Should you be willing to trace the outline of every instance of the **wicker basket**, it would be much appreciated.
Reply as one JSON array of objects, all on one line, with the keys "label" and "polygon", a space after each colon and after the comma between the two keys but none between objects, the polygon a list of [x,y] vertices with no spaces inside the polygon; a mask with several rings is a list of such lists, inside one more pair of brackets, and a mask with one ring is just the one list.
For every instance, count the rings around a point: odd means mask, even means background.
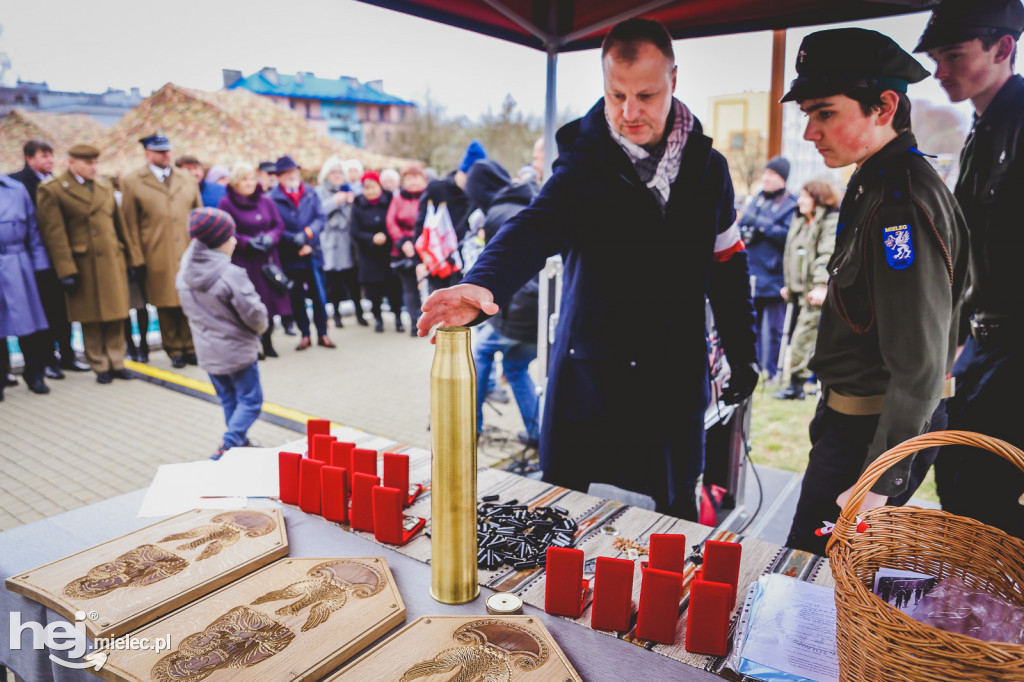
[{"label": "wicker basket", "polygon": [[857,535],[855,513],[867,492],[889,467],[919,450],[934,446],[960,444],[986,449],[1005,458],[1024,470],[1024,452],[1001,440],[960,430],[928,433],[909,440],[883,454],[864,471],[830,538],[827,551],[836,585],[837,643],[842,680],[904,680],[909,681],[1024,680],[1024,645],[982,641],[964,635],[947,632],[915,620],[883,601],[870,591],[876,570],[882,566],[944,577],[955,575],[968,585],[979,586],[1024,608],[1024,541],[979,522],[945,512],[911,507],[881,507],[860,514],[870,526],[866,532]]}]

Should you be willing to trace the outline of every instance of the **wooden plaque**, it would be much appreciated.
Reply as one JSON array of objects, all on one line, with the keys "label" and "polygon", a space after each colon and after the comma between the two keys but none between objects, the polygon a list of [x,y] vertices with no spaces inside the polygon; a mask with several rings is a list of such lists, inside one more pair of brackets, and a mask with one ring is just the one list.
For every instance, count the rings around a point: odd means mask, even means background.
[{"label": "wooden plaque", "polygon": [[87,614],[83,624],[91,638],[120,636],[289,553],[282,511],[272,508],[235,510],[192,510],[10,578],[6,580],[6,588],[42,603],[73,622],[77,611]]},{"label": "wooden plaque", "polygon": [[167,648],[161,652],[115,646],[86,655],[86,660],[102,666],[96,674],[106,680],[140,682],[212,682],[264,680],[317,680],[405,619],[406,609],[384,558],[347,558],[282,559],[130,634],[124,640],[142,642],[163,642]]},{"label": "wooden plaque", "polygon": [[448,682],[452,680],[486,680],[563,682],[582,681],[540,620],[531,616],[482,616],[433,616],[420,618],[355,661],[326,682],[365,682],[369,680],[392,680],[404,682],[421,679],[431,682]]}]

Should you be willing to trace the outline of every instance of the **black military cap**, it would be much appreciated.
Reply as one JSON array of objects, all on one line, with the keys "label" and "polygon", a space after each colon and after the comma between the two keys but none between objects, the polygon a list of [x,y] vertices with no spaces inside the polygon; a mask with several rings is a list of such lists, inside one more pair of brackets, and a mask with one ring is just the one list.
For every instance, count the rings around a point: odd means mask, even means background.
[{"label": "black military cap", "polygon": [[1018,40],[1024,30],[1024,8],[1020,0],[945,0],[934,10],[914,52],[923,52],[936,47],[952,45],[981,37],[1011,35]]},{"label": "black military cap", "polygon": [[847,28],[820,31],[807,35],[801,43],[796,64],[797,77],[791,84],[789,92],[782,98],[781,102],[832,96],[857,88],[888,90],[905,93],[909,84],[924,80],[930,73],[889,37],[875,31],[857,28]]}]

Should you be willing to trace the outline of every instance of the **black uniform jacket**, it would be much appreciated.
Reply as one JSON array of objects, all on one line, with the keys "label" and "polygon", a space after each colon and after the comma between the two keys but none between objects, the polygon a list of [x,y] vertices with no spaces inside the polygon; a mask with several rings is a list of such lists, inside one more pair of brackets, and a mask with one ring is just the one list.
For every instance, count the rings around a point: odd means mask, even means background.
[{"label": "black uniform jacket", "polygon": [[1000,90],[981,116],[977,118],[961,153],[961,167],[955,195],[963,211],[971,236],[971,269],[966,312],[979,314],[981,318],[1002,318],[1019,328],[1024,326],[1024,297],[1021,293],[1019,276],[1024,233],[1024,209],[1021,205],[1024,189],[1024,79],[1020,74],[1011,77]]},{"label": "black uniform jacket", "polygon": [[[823,306],[814,356],[810,365],[826,389],[850,396],[886,395],[877,428],[865,460],[865,468],[884,451],[927,430],[930,416],[938,403],[956,351],[959,305],[967,272],[968,240],[964,218],[952,195],[917,148],[913,134],[903,133],[862,164],[851,178],[841,205],[835,250],[829,264],[829,291]],[[871,490],[893,496],[906,489],[910,460],[905,460],[885,473]]]},{"label": "black uniform jacket", "polygon": [[557,252],[564,260],[562,306],[551,354],[540,450],[545,479],[584,491],[589,482],[608,482],[635,491],[653,482],[662,489],[654,496],[663,500],[669,490],[679,490],[688,475],[689,451],[677,443],[688,441],[693,416],[701,413],[709,402],[708,357],[705,336],[705,293],[709,296],[729,361],[735,364],[754,361],[753,314],[745,250],[717,263],[714,259],[716,237],[732,228],[734,194],[726,162],[694,122],[664,214],[651,190],[641,181],[628,157],[609,134],[602,100],[583,118],[566,125],[557,134],[559,153],[552,175],[533,202],[501,227],[464,281],[489,289],[501,307]]}]

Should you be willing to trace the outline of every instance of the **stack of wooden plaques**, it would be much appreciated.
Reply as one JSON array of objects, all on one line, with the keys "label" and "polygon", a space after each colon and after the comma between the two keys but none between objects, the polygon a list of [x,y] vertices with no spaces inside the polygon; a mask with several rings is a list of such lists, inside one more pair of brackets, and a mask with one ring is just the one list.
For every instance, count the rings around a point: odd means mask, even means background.
[{"label": "stack of wooden plaques", "polygon": [[539,619],[528,616],[432,616],[418,619],[332,677],[326,682],[364,682],[368,680],[396,680],[408,682],[416,679],[538,681],[570,682],[582,680]]},{"label": "stack of wooden plaques", "polygon": [[116,637],[209,593],[230,582],[288,554],[288,545],[282,513],[279,509],[254,510],[192,510],[111,540],[6,580],[7,589],[42,603],[72,621],[78,611],[90,615],[84,622],[89,637]]}]

